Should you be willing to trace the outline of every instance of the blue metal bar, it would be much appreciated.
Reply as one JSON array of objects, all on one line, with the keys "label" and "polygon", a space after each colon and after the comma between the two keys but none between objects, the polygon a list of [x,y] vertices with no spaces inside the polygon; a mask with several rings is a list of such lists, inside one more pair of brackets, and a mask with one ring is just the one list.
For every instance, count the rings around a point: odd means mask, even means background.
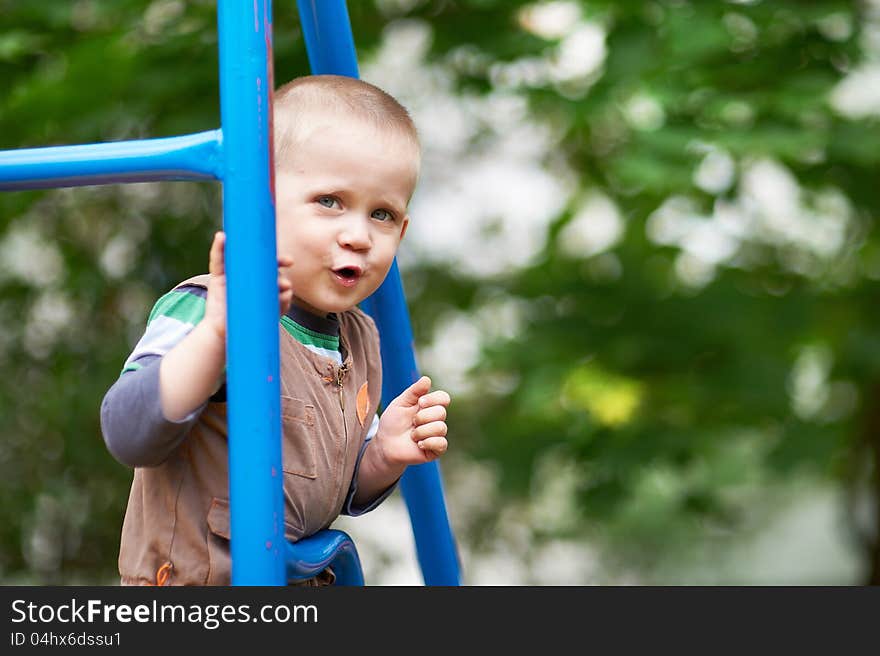
[{"label": "blue metal bar", "polygon": [[[401,486],[410,516],[414,534],[418,558],[426,585],[460,585],[460,569],[454,537],[448,520],[438,463],[431,463],[408,467],[401,481]],[[363,309],[373,317],[377,325],[382,343],[383,385],[383,405],[386,405],[420,377],[415,360],[410,321],[396,259],[386,279],[377,291],[361,304]]]},{"label": "blue metal bar", "polygon": [[355,47],[346,2],[342,0],[298,0],[298,11],[312,74],[332,74],[358,78],[359,74]]},{"label": "blue metal bar", "polygon": [[140,182],[170,180],[211,180],[220,178],[222,147],[220,130],[215,130],[175,137],[93,144],[36,148],[0,151],[0,191],[93,185],[127,182]]},{"label": "blue metal bar", "polygon": [[222,131],[224,136],[224,222],[227,235],[226,250],[227,304],[227,370],[232,576],[232,585],[285,585],[284,501],[282,491],[277,267],[271,123],[272,75],[272,0],[219,0],[218,7]]},{"label": "blue metal bar", "polygon": [[289,581],[306,579],[315,576],[328,566],[331,566],[336,577],[335,585],[348,586],[364,586],[364,580],[357,550],[351,538],[345,532],[333,529],[321,531],[314,535],[302,539],[294,544],[287,543],[287,577]]},{"label": "blue metal bar", "polygon": [[[460,570],[457,552],[446,509],[438,463],[408,467],[401,484],[413,527],[419,561],[426,585],[460,585]],[[387,405],[419,377],[414,355],[411,327],[396,259],[385,281],[373,295],[362,303],[363,309],[373,317],[379,330],[382,343],[383,381],[383,406]],[[356,54],[345,0],[298,0],[298,9],[313,74],[334,74],[358,77]]]}]

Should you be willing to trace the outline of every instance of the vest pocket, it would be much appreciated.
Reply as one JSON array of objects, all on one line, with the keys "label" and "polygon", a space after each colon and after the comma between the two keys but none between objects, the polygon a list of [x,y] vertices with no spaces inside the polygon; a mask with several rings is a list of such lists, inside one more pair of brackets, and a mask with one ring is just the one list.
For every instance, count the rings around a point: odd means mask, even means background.
[{"label": "vest pocket", "polygon": [[206,537],[207,543],[209,565],[207,578],[205,584],[209,586],[227,586],[231,584],[230,524],[229,504],[228,500],[213,498],[207,517],[207,524],[209,531]]},{"label": "vest pocket", "polygon": [[282,432],[282,454],[283,470],[285,474],[291,474],[311,479],[317,478],[316,456],[315,451],[315,408],[301,400],[282,395],[281,400]]}]

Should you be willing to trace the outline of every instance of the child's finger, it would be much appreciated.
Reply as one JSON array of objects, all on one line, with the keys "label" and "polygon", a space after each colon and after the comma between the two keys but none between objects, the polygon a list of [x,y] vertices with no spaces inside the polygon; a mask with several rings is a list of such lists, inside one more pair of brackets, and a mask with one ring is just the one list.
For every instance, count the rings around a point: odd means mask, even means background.
[{"label": "child's finger", "polygon": [[421,410],[413,417],[413,426],[418,426],[436,421],[444,421],[447,416],[446,408],[442,405],[435,405]]},{"label": "child's finger", "polygon": [[285,277],[279,276],[278,280],[279,294],[279,311],[280,315],[285,315],[291,306],[293,295],[292,283]]},{"label": "child's finger", "polygon": [[420,398],[424,398],[424,395],[430,390],[431,382],[430,378],[426,376],[422,376],[399,395],[395,400],[398,405],[402,405],[406,407],[411,407],[418,404]]},{"label": "child's finger", "polygon": [[411,431],[411,436],[414,441],[418,442],[425,439],[435,437],[445,437],[448,431],[447,424],[443,421],[434,421],[415,428]]},{"label": "child's finger", "polygon": [[222,276],[225,272],[224,252],[225,242],[225,232],[219,231],[215,233],[210,251],[209,262],[209,273],[213,276]]},{"label": "child's finger", "polygon": [[427,438],[417,443],[417,446],[424,451],[430,451],[437,455],[442,455],[448,448],[448,442],[446,438],[438,436],[436,437]]},{"label": "child's finger", "polygon": [[442,390],[438,390],[424,395],[419,399],[419,405],[421,408],[425,408],[436,405],[447,406],[451,403],[451,398],[449,394]]}]

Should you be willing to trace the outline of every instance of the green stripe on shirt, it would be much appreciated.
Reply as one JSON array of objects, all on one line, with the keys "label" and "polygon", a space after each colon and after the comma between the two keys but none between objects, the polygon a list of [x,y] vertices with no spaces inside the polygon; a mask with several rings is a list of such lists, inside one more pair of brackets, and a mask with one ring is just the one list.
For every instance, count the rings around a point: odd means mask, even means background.
[{"label": "green stripe on shirt", "polygon": [[283,315],[280,320],[285,329],[298,341],[306,346],[315,346],[324,349],[335,351],[339,351],[339,338],[314,331],[302,326],[294,321],[286,315]]},{"label": "green stripe on shirt", "polygon": [[206,303],[205,299],[201,297],[186,291],[174,290],[159,298],[150,314],[147,324],[148,326],[157,316],[164,316],[175,319],[181,322],[195,325],[204,317]]},{"label": "green stripe on shirt", "polygon": [[[145,332],[125,363],[121,374],[136,370],[142,366],[139,360],[156,357],[162,357],[186,336],[204,318],[206,303],[205,297],[188,289],[174,289],[158,299],[149,316]],[[323,357],[327,357],[338,364],[342,362],[339,336],[316,331],[305,326],[286,315],[280,318],[280,323],[291,336],[308,349]]]},{"label": "green stripe on shirt", "polygon": [[135,371],[143,367],[142,365],[136,362],[126,364],[121,373],[123,374],[129,371]]}]

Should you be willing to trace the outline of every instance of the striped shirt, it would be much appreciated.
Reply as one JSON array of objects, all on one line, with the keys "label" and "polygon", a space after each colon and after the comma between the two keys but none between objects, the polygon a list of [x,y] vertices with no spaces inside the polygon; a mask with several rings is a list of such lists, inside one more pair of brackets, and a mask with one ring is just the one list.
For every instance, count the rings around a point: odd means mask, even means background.
[{"label": "striped shirt", "polygon": [[[193,330],[205,315],[207,289],[194,285],[184,285],[167,293],[156,302],[149,316],[145,332],[125,362],[120,377],[128,379],[127,373],[137,371],[157,362]],[[157,386],[140,382],[139,384],[123,385],[115,395],[108,394],[102,406],[102,419],[114,415],[127,415],[130,420],[128,424],[138,428],[135,433],[127,431],[119,435],[105,433],[105,441],[111,446],[136,450],[140,458],[144,452],[151,452],[155,443],[163,446],[160,455],[168,450],[170,428],[192,424],[201,412],[204,405],[179,422],[171,425],[163,419]],[[341,365],[344,360],[340,349],[339,322],[335,315],[319,317],[293,304],[290,310],[279,320],[282,327],[306,348]],[[224,383],[209,400],[215,402],[226,402],[226,387]],[[378,415],[374,415],[366,438],[367,442],[375,436],[379,423]],[[150,378],[157,377],[157,371],[150,371]]]},{"label": "striped shirt", "polygon": [[[159,378],[160,360],[204,318],[207,293],[204,288],[193,285],[185,285],[166,294],[157,301],[150,314],[145,332],[124,364],[122,374],[106,393],[101,405],[101,427],[105,444],[117,460],[132,467],[147,467],[161,464],[180,444],[198,419],[208,401],[226,402],[225,384],[204,404],[182,420],[174,422],[165,419],[161,406]],[[335,315],[319,317],[294,306],[279,320],[284,329],[307,348],[341,365],[343,359],[340,350],[339,323]],[[369,442],[376,434],[380,422],[375,414],[364,443],[361,447],[347,496],[341,512],[346,515],[356,516],[371,511],[394,491],[396,483],[364,505],[355,505],[356,482],[361,461]]]},{"label": "striped shirt", "polygon": [[[147,321],[146,330],[123,365],[120,376],[129,371],[135,371],[161,358],[191,332],[205,315],[208,292],[205,288],[194,285],[183,285],[167,293],[156,302]],[[339,342],[339,321],[334,313],[322,318],[294,304],[290,308],[281,318],[281,325],[297,341],[311,351],[341,365],[343,360]],[[373,414],[373,421],[367,434],[367,440],[372,439],[379,427],[379,417]],[[226,402],[226,385],[224,384],[209,400]]]},{"label": "striped shirt", "polygon": [[[202,286],[186,285],[167,293],[156,302],[149,316],[146,331],[124,364],[122,373],[138,369],[163,356],[185,337],[201,321],[205,313],[207,291]],[[292,304],[290,309],[279,321],[287,332],[308,349],[341,365],[343,360],[340,349],[339,324],[335,316],[321,317],[312,314]]]}]

